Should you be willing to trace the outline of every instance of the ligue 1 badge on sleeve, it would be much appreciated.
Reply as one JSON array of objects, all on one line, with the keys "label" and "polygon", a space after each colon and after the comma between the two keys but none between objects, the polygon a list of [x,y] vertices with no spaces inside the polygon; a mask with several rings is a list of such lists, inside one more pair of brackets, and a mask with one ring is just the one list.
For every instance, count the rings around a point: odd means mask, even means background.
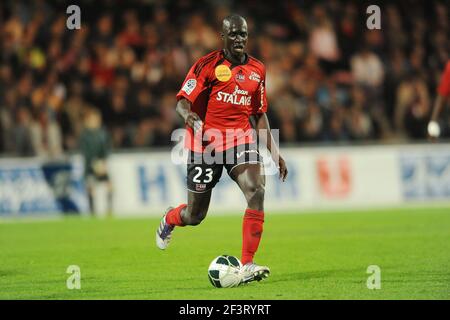
[{"label": "ligue 1 badge on sleeve", "polygon": [[184,91],[189,95],[190,95],[195,88],[197,84],[197,81],[194,79],[191,79],[187,80],[182,89]]},{"label": "ligue 1 badge on sleeve", "polygon": [[222,82],[226,82],[231,79],[232,73],[229,67],[225,65],[221,64],[215,68],[215,75],[218,80]]}]

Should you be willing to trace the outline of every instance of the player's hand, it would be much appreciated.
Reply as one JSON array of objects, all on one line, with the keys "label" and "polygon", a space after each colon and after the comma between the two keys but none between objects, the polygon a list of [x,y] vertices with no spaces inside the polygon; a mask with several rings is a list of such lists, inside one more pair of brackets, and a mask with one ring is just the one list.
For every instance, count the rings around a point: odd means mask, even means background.
[{"label": "player's hand", "polygon": [[436,141],[437,139],[440,135],[440,128],[439,124],[435,121],[430,121],[427,128],[428,134],[430,138],[432,141]]},{"label": "player's hand", "polygon": [[280,156],[279,159],[279,178],[284,182],[286,179],[288,172],[284,159]]},{"label": "player's hand", "polygon": [[194,129],[194,133],[195,133],[203,128],[203,123],[198,115],[194,112],[189,112],[189,113],[185,120],[185,123],[189,126]]}]

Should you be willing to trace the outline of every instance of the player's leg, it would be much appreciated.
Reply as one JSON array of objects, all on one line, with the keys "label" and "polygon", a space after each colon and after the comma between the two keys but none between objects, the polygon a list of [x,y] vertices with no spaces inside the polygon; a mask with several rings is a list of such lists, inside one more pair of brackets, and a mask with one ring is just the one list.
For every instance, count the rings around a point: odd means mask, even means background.
[{"label": "player's leg", "polygon": [[236,182],[242,191],[247,201],[247,207],[244,215],[243,224],[243,238],[242,257],[241,262],[244,264],[251,262],[253,262],[253,258],[258,248],[263,230],[264,214],[264,207],[265,177],[262,172],[263,168],[261,163],[245,163],[235,167],[230,173],[231,178]]},{"label": "player's leg", "polygon": [[260,211],[264,210],[265,177],[263,170],[263,164],[258,162],[259,163],[244,163],[236,166],[232,169],[230,173],[230,177],[236,182],[242,191],[246,199],[247,203],[247,208],[253,210]]},{"label": "player's leg", "polygon": [[177,227],[181,227],[189,225],[192,226],[198,225],[206,216],[209,206],[212,190],[200,193],[196,193],[188,190],[188,204],[182,204],[175,208],[169,207],[165,214],[162,218],[158,229],[156,233],[156,244],[161,249],[166,249],[171,239],[173,230]]},{"label": "player's leg", "polygon": [[209,206],[212,190],[219,180],[222,173],[223,166],[219,164],[191,163],[187,165],[187,178],[188,200],[188,204],[182,204],[175,208],[169,208],[161,220],[160,225],[156,233],[156,244],[161,249],[166,249],[171,239],[172,233],[175,227],[180,226],[180,227],[188,225],[193,226],[200,224],[206,216]]},{"label": "player's leg", "polygon": [[107,183],[107,215],[110,217],[112,217],[113,213],[113,186],[111,181],[108,176],[106,183]]},{"label": "player's leg", "polygon": [[212,192],[212,189],[205,192],[199,193],[188,190],[188,204],[182,204],[175,208],[169,210],[166,215],[166,222],[173,226],[188,226],[186,225],[194,226],[200,224],[201,222],[206,216],[208,210]]},{"label": "player's leg", "polygon": [[188,191],[188,201],[187,205],[181,213],[181,218],[184,224],[185,225],[189,225],[194,226],[199,224],[203,221],[207,214],[210,202],[212,191],[212,189],[202,193],[198,193],[190,191]]},{"label": "player's leg", "polygon": [[229,172],[230,176],[238,185],[244,194],[247,201],[247,208],[244,215],[242,234],[243,236],[241,261],[243,265],[242,271],[243,277],[243,282],[257,281],[261,280],[269,275],[270,271],[268,267],[256,265],[253,260],[259,245],[263,231],[264,215],[264,205],[265,177],[262,163],[245,163],[236,166]]},{"label": "player's leg", "polygon": [[205,217],[208,211],[212,190],[219,180],[222,174],[223,166],[215,163],[209,164],[204,163],[203,158],[199,159],[194,158],[194,163],[191,156],[190,162],[187,166],[187,180],[188,200],[188,204],[183,204],[169,211],[166,216],[167,223],[174,226],[182,226],[189,225],[194,226],[200,224]]},{"label": "player's leg", "polygon": [[93,188],[92,186],[88,186],[87,189],[88,201],[89,207],[89,211],[92,217],[93,216],[95,215],[94,206],[94,195]]},{"label": "player's leg", "polygon": [[88,173],[85,176],[86,185],[86,189],[88,198],[89,211],[92,216],[95,216],[94,197],[95,178],[92,174]]}]

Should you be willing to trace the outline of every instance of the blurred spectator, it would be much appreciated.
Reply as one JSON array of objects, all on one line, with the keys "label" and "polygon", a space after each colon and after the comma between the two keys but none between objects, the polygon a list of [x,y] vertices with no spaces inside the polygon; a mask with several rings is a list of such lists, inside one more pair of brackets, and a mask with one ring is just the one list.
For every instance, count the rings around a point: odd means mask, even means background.
[{"label": "blurred spectator", "polygon": [[[100,112],[114,148],[147,148],[170,145],[170,135],[173,129],[183,125],[175,112],[175,96],[189,67],[201,56],[221,47],[220,32],[221,19],[233,11],[247,16],[249,31],[249,52],[265,63],[270,120],[274,128],[279,127],[281,142],[339,142],[399,139],[422,139],[429,113],[429,95],[435,92],[441,70],[448,59],[449,41],[449,11],[445,1],[431,0],[425,3],[400,1],[382,4],[382,30],[365,29],[366,3],[347,0],[319,2],[278,1],[265,6],[251,0],[233,1],[139,1],[121,2],[80,0],[83,13],[81,30],[67,30],[65,23],[65,1],[40,1],[34,2],[6,0],[1,2],[0,19],[0,152],[12,154],[57,156],[63,152],[76,150],[82,129],[82,115],[89,106],[96,106]],[[448,117],[443,123],[450,124]]]},{"label": "blurred spectator", "polygon": [[363,86],[369,90],[375,90],[379,89],[382,84],[384,77],[384,68],[383,64],[378,56],[369,50],[368,47],[365,46],[351,58],[351,68],[354,80],[356,84]]},{"label": "blurred spectator", "polygon": [[313,9],[313,17],[315,21],[314,27],[312,27],[310,37],[310,48],[312,53],[321,60],[325,71],[328,73],[334,70],[335,64],[338,60],[340,55],[337,40],[336,33],[329,16],[327,14],[323,5],[315,5]]},{"label": "blurred spectator", "polygon": [[368,105],[367,101],[368,97],[367,98],[364,91],[361,87],[355,86],[352,91],[352,102],[349,110],[348,125],[349,136],[354,140],[367,140],[373,138],[373,130],[372,119],[368,113]]},{"label": "blurred spectator", "polygon": [[[390,124],[387,118],[385,109],[385,95],[383,91],[385,68],[381,60],[378,55],[371,51],[367,45],[363,45],[361,49],[351,58],[351,67],[354,83],[360,87],[364,94],[367,102],[367,111],[376,123],[378,128],[380,138],[385,138],[391,133]],[[356,121],[355,115],[352,111],[353,118],[349,121]],[[360,108],[356,108],[356,113],[362,116],[359,112]],[[356,122],[352,127],[359,126]]]},{"label": "blurred spectator", "polygon": [[318,141],[322,138],[321,136],[323,133],[324,125],[324,121],[323,116],[317,104],[311,101],[308,105],[305,118],[302,122],[302,130],[301,134],[302,140],[311,142]]},{"label": "blurred spectator", "polygon": [[407,78],[401,83],[397,91],[397,100],[395,116],[395,120],[396,126],[400,133],[410,138],[420,139],[421,138],[426,138],[426,124],[428,123],[430,111],[430,100],[426,84],[418,75],[414,75]]},{"label": "blurred spectator", "polygon": [[155,132],[159,122],[161,122],[160,117],[159,110],[153,105],[152,96],[147,88],[143,88],[139,90],[137,98],[137,107],[136,114],[134,117],[138,123],[138,127],[135,136],[134,145],[140,147],[148,147],[152,145],[153,140],[155,137]]},{"label": "blurred spectator", "polygon": [[12,90],[8,90],[4,95],[4,101],[0,101],[0,127],[1,131],[0,140],[1,151],[6,152],[11,152],[14,147],[15,138],[12,131],[14,130],[16,123],[19,127],[21,124],[16,121],[20,119],[15,119],[16,115],[17,97],[16,91]]},{"label": "blurred spectator", "polygon": [[84,92],[83,85],[80,81],[74,81],[72,84],[71,93],[62,108],[60,120],[64,142],[65,149],[69,150],[73,150],[77,148],[77,140],[81,133],[83,125],[83,113],[88,107],[87,103],[84,101],[83,96]]},{"label": "blurred spectator", "polygon": [[345,120],[345,111],[343,107],[337,107],[333,112],[330,117],[328,130],[325,133],[325,140],[334,142],[343,141],[348,141],[349,139],[348,131],[346,127]]},{"label": "blurred spectator", "polygon": [[21,107],[17,110],[17,114],[16,125],[12,130],[12,136],[14,143],[13,150],[17,155],[22,156],[33,156],[38,155],[38,151],[36,147],[32,138],[32,128],[31,117],[29,112],[25,107]]},{"label": "blurred spectator", "polygon": [[112,185],[109,177],[107,160],[110,152],[110,140],[108,134],[102,126],[102,119],[99,111],[93,108],[87,108],[85,111],[84,122],[84,126],[80,135],[79,146],[84,159],[85,177],[86,185],[88,193],[90,213],[95,214],[95,188],[98,183],[106,183],[107,187],[107,203],[108,205],[107,212],[110,216],[112,213]]},{"label": "blurred spectator", "polygon": [[[217,49],[219,37],[218,30],[212,28],[206,24],[204,20],[204,16],[200,13],[196,13],[191,15],[187,26],[182,34],[184,46],[185,45],[192,48],[197,47],[202,47],[210,51]],[[200,58],[200,56],[192,58],[196,59]]]},{"label": "blurred spectator", "polygon": [[[62,146],[62,137],[60,128],[58,123],[49,117],[49,112],[42,110],[31,123],[30,127],[33,150],[36,155],[42,157],[54,158],[62,155],[63,151]],[[27,116],[24,116],[23,122],[24,124],[28,122]]]}]

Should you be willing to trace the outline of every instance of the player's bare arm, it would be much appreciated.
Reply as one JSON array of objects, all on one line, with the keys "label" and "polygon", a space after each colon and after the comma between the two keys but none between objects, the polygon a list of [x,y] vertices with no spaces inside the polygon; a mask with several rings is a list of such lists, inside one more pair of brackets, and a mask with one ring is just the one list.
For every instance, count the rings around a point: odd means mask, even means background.
[{"label": "player's bare arm", "polygon": [[428,130],[428,134],[432,141],[436,140],[440,135],[441,132],[438,120],[439,115],[444,107],[449,101],[450,93],[450,62],[447,62],[447,65],[442,76],[441,82],[438,88],[438,92],[436,96],[431,117],[430,121],[427,128]]},{"label": "player's bare arm", "polygon": [[186,124],[196,131],[202,128],[202,122],[200,118],[196,113],[191,111],[191,106],[190,102],[185,99],[180,99],[177,104],[176,109],[177,113],[184,119],[185,124]]},{"label": "player's bare arm", "polygon": [[445,104],[447,99],[444,97],[440,95],[437,95],[433,108],[432,116],[431,117],[431,121],[437,121],[438,119],[438,117]]},{"label": "player's bare arm", "polygon": [[431,118],[427,128],[428,130],[428,134],[430,138],[435,139],[439,137],[440,135],[440,127],[438,123],[438,118],[440,113],[447,101],[446,97],[444,97],[438,94],[436,97]]},{"label": "player's bare arm", "polygon": [[[287,176],[288,172],[285,160],[281,157],[279,149],[277,145],[274,140],[273,136],[270,130],[270,125],[266,113],[258,114],[250,116],[250,121],[253,127],[258,133],[261,132],[265,134],[259,134],[259,137],[264,145],[265,145],[270,152],[273,158],[273,161],[279,165],[279,175],[280,179],[284,182]],[[265,129],[261,131],[261,129]]]}]

